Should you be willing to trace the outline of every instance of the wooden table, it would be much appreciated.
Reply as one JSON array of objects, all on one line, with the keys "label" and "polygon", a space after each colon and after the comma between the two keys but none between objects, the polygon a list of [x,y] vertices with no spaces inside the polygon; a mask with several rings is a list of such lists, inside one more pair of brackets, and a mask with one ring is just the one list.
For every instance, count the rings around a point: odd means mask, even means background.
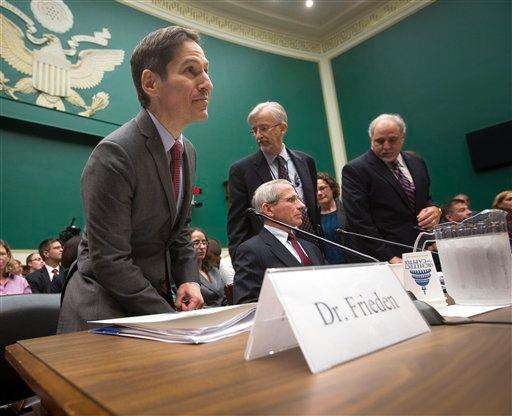
[{"label": "wooden table", "polygon": [[[510,415],[512,411],[512,325],[471,324],[473,325],[433,327],[431,332],[315,375],[310,373],[300,350],[296,349],[247,363],[243,357],[247,334],[210,344],[198,345],[183,345],[99,335],[84,332],[22,341],[7,348],[7,358],[25,380],[42,398],[44,405],[54,414],[121,414],[130,415],[153,414],[421,414],[497,414]],[[480,319],[511,320],[512,309],[508,308],[483,315]]]}]

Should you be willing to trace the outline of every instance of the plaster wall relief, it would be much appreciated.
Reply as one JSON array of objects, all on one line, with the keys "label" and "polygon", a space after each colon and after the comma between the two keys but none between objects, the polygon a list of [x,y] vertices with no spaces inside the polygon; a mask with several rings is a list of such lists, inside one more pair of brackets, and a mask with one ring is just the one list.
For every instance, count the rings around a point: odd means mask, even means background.
[{"label": "plaster wall relief", "polygon": [[[0,14],[0,55],[2,66],[6,63],[23,75],[12,82],[0,70],[0,92],[18,101],[18,94],[37,94],[36,105],[66,111],[65,102],[81,109],[79,115],[89,117],[108,106],[110,97],[106,91],[97,91],[88,105],[78,91],[95,88],[100,85],[106,72],[114,71],[123,61],[125,52],[120,49],[107,49],[111,34],[105,27],[91,35],[74,35],[69,38],[65,48],[60,37],[73,27],[74,16],[63,0],[31,0],[30,7],[35,19],[45,30],[39,33],[34,21],[21,10],[9,2],[2,0],[0,6],[3,10]],[[104,48],[79,50],[80,43],[90,43]]]}]

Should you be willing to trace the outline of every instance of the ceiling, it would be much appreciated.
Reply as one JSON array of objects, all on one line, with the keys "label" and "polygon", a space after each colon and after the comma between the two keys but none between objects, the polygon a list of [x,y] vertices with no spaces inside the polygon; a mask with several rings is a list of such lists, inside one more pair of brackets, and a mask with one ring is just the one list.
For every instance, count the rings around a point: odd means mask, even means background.
[{"label": "ceiling", "polygon": [[383,2],[379,0],[314,0],[314,5],[310,8],[305,7],[305,0],[183,0],[182,3],[187,3],[195,7],[245,23],[253,25],[276,32],[313,40],[320,41],[361,17],[377,9]]}]

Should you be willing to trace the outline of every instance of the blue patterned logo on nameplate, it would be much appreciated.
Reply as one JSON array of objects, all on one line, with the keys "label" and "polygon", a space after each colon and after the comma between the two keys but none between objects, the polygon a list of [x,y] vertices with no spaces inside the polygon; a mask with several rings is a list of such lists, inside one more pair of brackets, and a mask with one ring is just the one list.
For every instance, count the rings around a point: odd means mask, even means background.
[{"label": "blue patterned logo on nameplate", "polygon": [[430,281],[433,266],[432,262],[426,259],[409,259],[404,261],[404,265],[405,269],[409,271],[411,276],[415,280],[416,284],[420,286],[424,294],[426,294],[427,287]]}]

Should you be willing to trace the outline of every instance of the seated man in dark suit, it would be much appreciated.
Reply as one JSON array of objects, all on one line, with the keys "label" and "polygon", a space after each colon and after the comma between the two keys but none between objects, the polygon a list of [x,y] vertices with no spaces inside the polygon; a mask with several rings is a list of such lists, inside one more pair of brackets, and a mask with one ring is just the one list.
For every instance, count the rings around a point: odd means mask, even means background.
[{"label": "seated man in dark suit", "polygon": [[63,248],[59,240],[51,238],[41,242],[39,246],[39,253],[45,264],[42,268],[25,276],[30,286],[33,293],[60,293],[62,289],[62,285],[61,282],[65,274],[65,270],[60,265],[62,258]]},{"label": "seated man in dark suit", "polygon": [[[318,247],[309,242],[295,237],[287,227],[265,220],[262,230],[255,236],[241,244],[237,250],[237,258],[239,266],[235,274],[233,300],[235,304],[253,302],[258,300],[265,272],[269,268],[311,266],[324,264],[324,260]],[[301,201],[297,193],[289,181],[281,179],[277,179],[263,184],[256,189],[252,201],[253,208],[269,217],[298,228],[302,223],[302,212],[305,206]]]}]

